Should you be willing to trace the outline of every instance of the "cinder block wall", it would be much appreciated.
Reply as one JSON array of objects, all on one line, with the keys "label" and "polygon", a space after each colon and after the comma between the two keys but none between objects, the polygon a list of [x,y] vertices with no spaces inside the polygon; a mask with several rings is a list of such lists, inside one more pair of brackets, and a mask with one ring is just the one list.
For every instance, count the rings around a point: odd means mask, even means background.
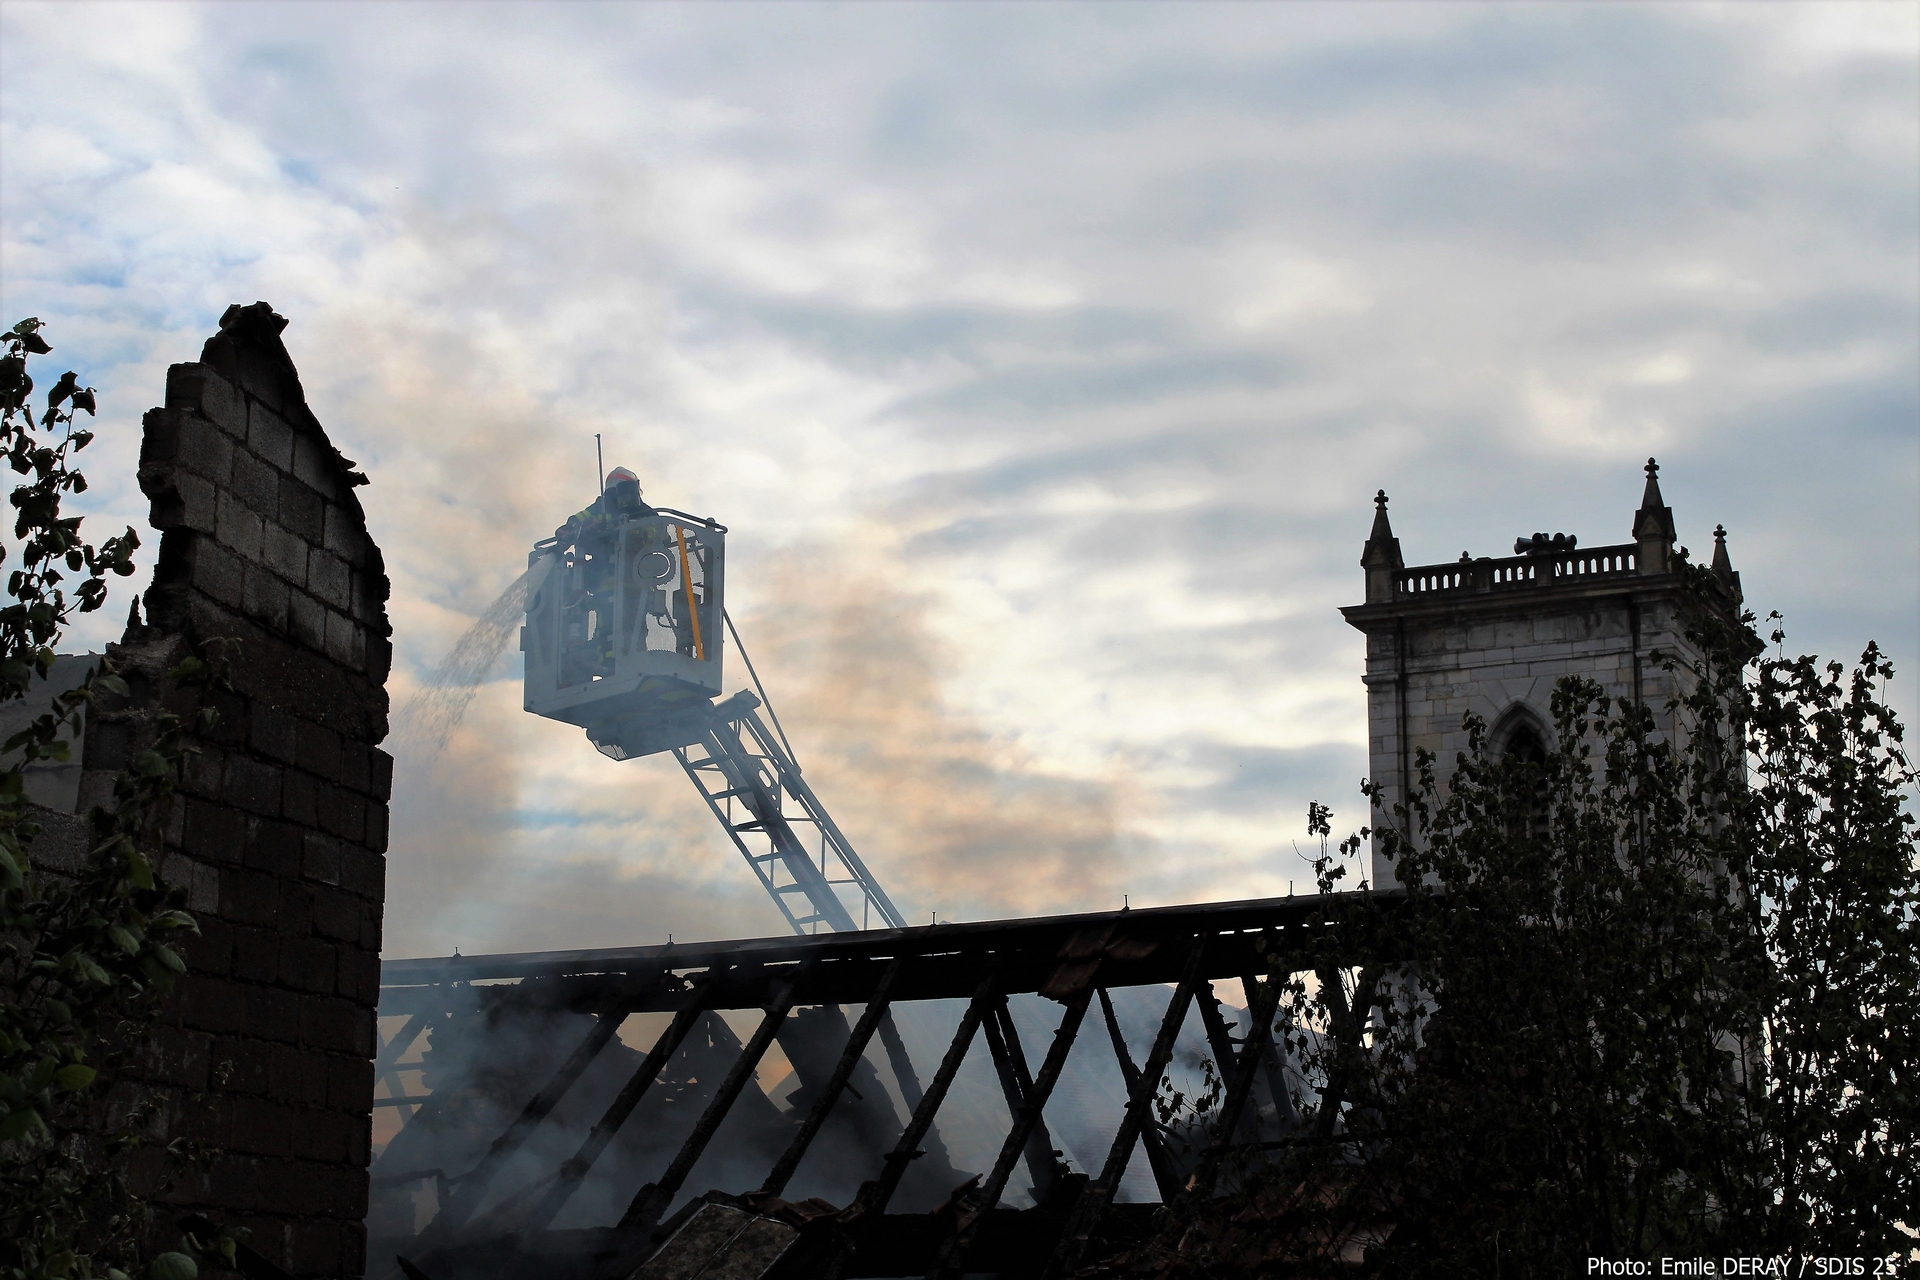
[{"label": "cinder block wall", "polygon": [[[280,334],[287,322],[260,303],[230,309],[197,362],[170,368],[164,406],[147,413],[139,478],[162,542],[145,615],[110,652],[130,678],[131,704],[98,711],[88,725],[79,807],[110,801],[113,775],[137,748],[156,707],[177,701],[163,674],[196,644],[227,637],[233,693],[212,698],[221,720],[203,740],[168,826],[163,874],[188,888],[204,935],[188,949],[189,972],[149,1050],[149,1078],[168,1094],[168,1128],[204,1139],[218,1152],[211,1170],[178,1186],[174,1209],[249,1228],[245,1244],[298,1277],[362,1274],[391,758],[376,748],[387,732],[388,580],[354,489],[365,481],[333,447],[309,408]],[[221,1064],[231,1064],[224,1091],[205,1097]]]}]

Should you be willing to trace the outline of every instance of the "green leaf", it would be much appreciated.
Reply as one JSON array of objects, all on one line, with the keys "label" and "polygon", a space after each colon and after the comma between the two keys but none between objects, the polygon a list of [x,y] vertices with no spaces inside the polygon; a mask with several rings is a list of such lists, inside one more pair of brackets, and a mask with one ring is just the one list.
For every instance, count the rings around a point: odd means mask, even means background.
[{"label": "green leaf", "polygon": [[144,890],[152,888],[154,883],[151,865],[137,850],[132,850],[127,853],[126,864],[128,879],[136,888]]},{"label": "green leaf", "polygon": [[119,925],[111,925],[107,931],[109,938],[127,954],[132,954],[138,951],[141,942],[131,932]]},{"label": "green leaf", "polygon": [[155,1257],[149,1267],[150,1280],[197,1280],[199,1273],[198,1266],[191,1257],[179,1252],[166,1252]]},{"label": "green leaf", "polygon": [[49,411],[53,410],[70,396],[79,390],[76,373],[70,369],[62,375],[53,388],[49,389],[47,397],[47,407]]},{"label": "green leaf", "polygon": [[36,1130],[45,1130],[44,1122],[36,1109],[30,1106],[24,1106],[10,1111],[4,1118],[0,1118],[0,1141],[7,1141],[20,1138]]},{"label": "green leaf", "polygon": [[167,910],[156,916],[149,922],[148,931],[152,933],[183,929],[196,934],[201,932],[197,921],[189,912],[178,910]]},{"label": "green leaf", "polygon": [[85,1088],[97,1077],[96,1068],[75,1062],[61,1068],[54,1074],[52,1082],[55,1088],[64,1092],[75,1092]]},{"label": "green leaf", "polygon": [[90,957],[83,954],[77,954],[74,961],[75,967],[84,979],[105,987],[113,984],[109,973]]}]

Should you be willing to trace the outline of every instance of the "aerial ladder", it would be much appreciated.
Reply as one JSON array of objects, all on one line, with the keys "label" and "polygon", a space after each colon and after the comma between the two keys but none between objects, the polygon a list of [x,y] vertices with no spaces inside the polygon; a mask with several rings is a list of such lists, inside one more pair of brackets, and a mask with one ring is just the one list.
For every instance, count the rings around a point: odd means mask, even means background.
[{"label": "aerial ladder", "polygon": [[[905,919],[807,783],[750,664],[745,662],[760,696],[744,689],[718,703],[726,631],[739,643],[724,604],[725,526],[711,519],[644,504],[636,480],[610,484],[593,506],[536,546],[528,559],[524,707],[531,713],[581,726],[599,752],[620,761],[671,751],[796,934],[905,926]],[[771,728],[758,713],[763,705],[774,720]]]},{"label": "aerial ladder", "polygon": [[[618,761],[671,752],[796,934],[905,927],[905,919],[807,783],[724,607],[725,527],[714,520],[643,502],[635,479],[610,482],[595,504],[532,549],[526,591],[524,706],[529,712],[580,726],[599,752]],[[903,1039],[889,1010],[875,1027],[908,1112],[917,1109],[924,1095]],[[731,633],[758,694],[743,689],[719,702],[725,632]],[[929,1129],[923,1174],[958,1180],[939,1133]],[[842,1044],[852,1031],[835,1005],[820,1027]]]}]

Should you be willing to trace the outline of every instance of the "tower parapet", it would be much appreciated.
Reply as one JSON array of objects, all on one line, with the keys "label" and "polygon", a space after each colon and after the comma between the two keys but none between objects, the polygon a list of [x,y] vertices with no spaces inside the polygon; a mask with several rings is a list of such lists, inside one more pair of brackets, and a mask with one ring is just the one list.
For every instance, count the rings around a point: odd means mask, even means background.
[{"label": "tower parapet", "polygon": [[[1632,699],[1663,717],[1666,702],[1681,691],[1674,675],[1649,659],[1655,649],[1686,659],[1696,656],[1679,614],[1681,584],[1674,518],[1659,489],[1657,462],[1649,458],[1641,505],[1633,515],[1631,542],[1587,548],[1565,534],[1522,536],[1512,556],[1476,557],[1464,552],[1458,561],[1406,566],[1391,527],[1384,490],[1376,495],[1374,524],[1364,548],[1365,603],[1341,610],[1349,623],[1366,634],[1370,777],[1382,787],[1384,810],[1373,815],[1374,825],[1392,821],[1391,812],[1411,791],[1414,755],[1423,748],[1436,754],[1444,772],[1468,741],[1461,720],[1470,712],[1486,720],[1495,752],[1552,741],[1552,686],[1565,675],[1595,679],[1610,697]],[[1724,528],[1717,528],[1712,568],[1726,593],[1730,611],[1737,611],[1741,592],[1726,549]],[[1382,889],[1397,883],[1375,839],[1373,883]]]}]

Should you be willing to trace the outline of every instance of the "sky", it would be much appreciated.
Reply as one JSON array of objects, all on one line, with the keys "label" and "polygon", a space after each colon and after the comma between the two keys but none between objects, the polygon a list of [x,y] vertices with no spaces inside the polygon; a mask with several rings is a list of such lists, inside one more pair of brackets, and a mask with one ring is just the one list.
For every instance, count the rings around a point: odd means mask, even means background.
[{"label": "sky", "polygon": [[[1517,534],[1568,531],[1590,546],[1626,541],[1650,454],[1685,543],[1704,555],[1720,522],[1752,608],[1784,614],[1791,648],[1849,659],[1877,639],[1900,670],[1889,697],[1911,722],[1920,629],[1920,5],[1742,5],[35,3],[0,1],[0,323],[33,314],[103,406],[83,509],[96,538],[146,519],[134,479],[140,418],[233,302],[270,301],[319,420],[373,481],[359,492],[392,574],[396,708],[524,566],[528,547],[593,495],[595,433],[655,500],[728,525],[728,603],[815,790],[909,918],[973,919],[1272,894],[1308,884],[1306,804],[1329,803],[1339,832],[1366,822],[1362,639],[1336,613],[1363,595],[1358,557],[1382,488],[1409,564],[1508,553]],[[623,945],[782,932],[783,923],[671,760],[606,761],[574,729],[521,712],[517,653],[504,654],[445,750],[397,735],[386,955]],[[121,584],[69,647],[114,639],[131,591]]]}]

